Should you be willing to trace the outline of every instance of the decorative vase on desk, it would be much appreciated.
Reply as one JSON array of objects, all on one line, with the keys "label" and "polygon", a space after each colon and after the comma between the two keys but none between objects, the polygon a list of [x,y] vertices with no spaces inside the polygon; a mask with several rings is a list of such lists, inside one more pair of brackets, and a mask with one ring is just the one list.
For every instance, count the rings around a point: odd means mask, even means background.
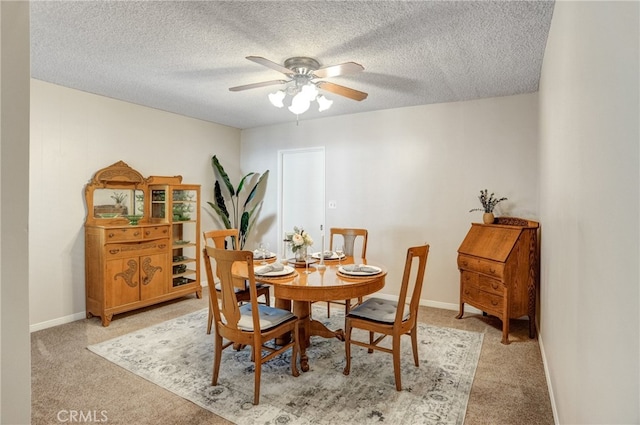
[{"label": "decorative vase on desk", "polygon": [[495,219],[493,212],[483,213],[483,223],[486,224],[493,224]]}]

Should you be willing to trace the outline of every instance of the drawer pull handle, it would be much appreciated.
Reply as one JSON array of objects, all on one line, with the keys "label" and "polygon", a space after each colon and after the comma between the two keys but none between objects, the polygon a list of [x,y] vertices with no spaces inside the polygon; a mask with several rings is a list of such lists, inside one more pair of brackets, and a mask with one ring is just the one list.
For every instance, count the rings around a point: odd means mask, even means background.
[{"label": "drawer pull handle", "polygon": [[497,306],[498,304],[498,302],[494,300],[491,300],[491,304],[494,306]]},{"label": "drawer pull handle", "polygon": [[496,283],[494,283],[490,286],[492,286],[492,288],[497,290],[499,287],[500,286]]},{"label": "drawer pull handle", "polygon": [[145,230],[145,235],[148,236],[152,233],[151,232],[147,230],[146,232]]},{"label": "drawer pull handle", "polygon": [[496,269],[490,268],[490,273],[495,274],[496,273]]},{"label": "drawer pull handle", "polygon": [[120,250],[118,249],[113,249],[109,250],[110,255],[111,254],[115,254],[114,255],[120,252]]},{"label": "drawer pull handle", "polygon": [[109,238],[113,238],[115,236],[114,233],[109,233],[108,236]]},{"label": "drawer pull handle", "polygon": [[465,260],[463,260],[462,263],[463,266],[468,266],[468,262]]}]

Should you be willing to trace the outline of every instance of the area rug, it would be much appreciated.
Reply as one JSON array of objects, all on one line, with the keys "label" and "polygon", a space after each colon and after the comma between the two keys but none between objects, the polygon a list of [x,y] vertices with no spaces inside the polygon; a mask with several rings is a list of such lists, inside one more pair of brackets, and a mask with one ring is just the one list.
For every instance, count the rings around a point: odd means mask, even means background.
[{"label": "area rug", "polygon": [[[236,424],[365,424],[376,423],[399,424],[463,424],[469,395],[484,337],[480,333],[430,326],[420,323],[418,339],[420,367],[414,367],[409,336],[402,337],[402,392],[396,392],[391,355],[383,352],[368,353],[364,347],[352,346],[351,374],[347,377],[342,373],[345,363],[344,344],[336,339],[313,337],[308,351],[310,370],[294,378],[290,372],[290,351],[262,366],[260,405],[253,406],[254,370],[249,348],[239,351],[229,348],[224,351],[218,386],[211,386],[213,355],[213,335],[206,335],[207,310],[205,309],[89,347],[92,352]],[[333,312],[331,319],[324,319],[327,310],[314,306],[313,316],[333,329],[343,328],[344,316]]]}]

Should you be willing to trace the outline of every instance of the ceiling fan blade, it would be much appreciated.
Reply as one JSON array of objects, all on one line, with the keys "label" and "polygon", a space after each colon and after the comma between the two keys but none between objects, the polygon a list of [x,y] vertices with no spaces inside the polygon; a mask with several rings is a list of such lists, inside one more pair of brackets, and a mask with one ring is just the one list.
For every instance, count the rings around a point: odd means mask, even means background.
[{"label": "ceiling fan blade", "polygon": [[321,81],[316,83],[319,88],[357,101],[361,101],[367,98],[368,94],[360,91],[339,85],[329,82]]},{"label": "ceiling fan blade", "polygon": [[281,65],[262,57],[256,56],[247,56],[246,59],[262,65],[282,73],[286,75],[293,75],[294,73],[293,71]]},{"label": "ceiling fan blade", "polygon": [[312,73],[318,78],[326,78],[349,74],[363,71],[364,67],[358,63],[352,62],[348,62],[340,64],[321,68]]},{"label": "ceiling fan blade", "polygon": [[274,85],[284,84],[288,82],[287,80],[270,80],[272,81],[268,81],[243,85],[229,88],[230,91],[240,91],[257,88]]}]

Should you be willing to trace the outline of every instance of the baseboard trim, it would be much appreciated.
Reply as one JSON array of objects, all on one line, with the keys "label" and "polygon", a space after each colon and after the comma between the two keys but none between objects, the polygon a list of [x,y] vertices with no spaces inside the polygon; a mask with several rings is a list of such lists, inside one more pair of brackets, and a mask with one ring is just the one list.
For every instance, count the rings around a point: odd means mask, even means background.
[{"label": "baseboard trim", "polygon": [[55,319],[30,325],[30,333],[45,329],[64,324],[69,323],[86,318],[86,312],[81,312],[79,313],[75,313],[71,315],[65,316]]},{"label": "baseboard trim", "polygon": [[559,421],[556,403],[551,379],[550,378],[550,372],[548,366],[542,335],[541,336],[540,332],[538,328],[538,341],[542,359],[544,371],[548,389],[554,422],[556,425],[560,423]]}]

